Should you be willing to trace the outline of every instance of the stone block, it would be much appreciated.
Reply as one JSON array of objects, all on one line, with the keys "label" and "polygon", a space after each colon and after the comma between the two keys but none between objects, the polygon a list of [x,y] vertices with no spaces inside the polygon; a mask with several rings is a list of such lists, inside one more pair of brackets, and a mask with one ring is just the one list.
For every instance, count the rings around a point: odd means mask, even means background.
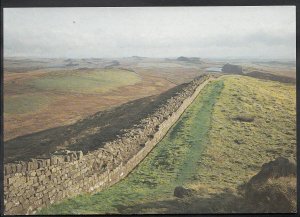
[{"label": "stone block", "polygon": [[11,164],[4,164],[4,169],[5,175],[10,174],[12,173]]},{"label": "stone block", "polygon": [[51,175],[51,171],[50,170],[46,170],[45,174],[46,176],[50,176]]},{"label": "stone block", "polygon": [[42,168],[46,165],[44,165],[44,161],[43,160],[39,160],[37,161],[38,167],[38,168]]},{"label": "stone block", "polygon": [[33,162],[28,162],[27,165],[27,169],[28,171],[33,169]]},{"label": "stone block", "polygon": [[37,176],[39,176],[43,173],[42,172],[41,170],[37,170],[36,173]]},{"label": "stone block", "polygon": [[57,165],[58,164],[58,160],[57,156],[53,155],[51,155],[50,160],[51,167],[53,165]]},{"label": "stone block", "polygon": [[72,152],[67,155],[70,157],[70,161],[72,161],[72,162],[76,160],[77,160],[77,156],[75,152]]},{"label": "stone block", "polygon": [[13,176],[11,177],[9,177],[8,180],[8,185],[13,185],[13,183],[15,183],[18,178],[19,177]]},{"label": "stone block", "polygon": [[24,210],[27,210],[28,209],[30,204],[29,205],[29,201],[30,200],[26,199],[21,203]]},{"label": "stone block", "polygon": [[39,187],[38,185],[37,192],[42,192],[45,188],[45,186],[41,185]]},{"label": "stone block", "polygon": [[33,204],[37,207],[41,205],[43,201],[40,199],[36,200],[38,199],[36,199],[31,202],[29,203],[32,204]]},{"label": "stone block", "polygon": [[12,201],[10,202],[6,202],[8,203],[4,204],[5,208],[5,210],[8,210],[15,206],[15,205]]},{"label": "stone block", "polygon": [[48,177],[44,177],[46,178],[40,182],[40,184],[45,185],[47,185],[49,182],[49,178]]},{"label": "stone block", "polygon": [[45,159],[45,164],[47,167],[51,166],[51,160],[49,159]]},{"label": "stone block", "polygon": [[58,162],[58,164],[60,164],[64,162],[65,162],[65,158],[62,154],[62,156],[57,156]]},{"label": "stone block", "polygon": [[17,173],[21,173],[22,171],[22,165],[20,164],[16,164],[16,171]]},{"label": "stone block", "polygon": [[70,160],[70,156],[66,155],[68,156],[64,156],[64,160],[65,162],[69,162]]},{"label": "stone block", "polygon": [[31,163],[31,170],[34,170],[38,169],[38,163],[37,159],[33,159],[32,157],[31,161],[32,165]]},{"label": "stone block", "polygon": [[83,152],[81,151],[77,151],[76,154],[77,160],[81,160],[83,157]]},{"label": "stone block", "polygon": [[6,177],[4,177],[3,181],[4,187],[7,187],[9,182],[8,183],[8,178]]},{"label": "stone block", "polygon": [[38,181],[36,182],[31,186],[35,188],[36,188],[40,185]]},{"label": "stone block", "polygon": [[17,164],[11,164],[11,173],[16,173],[17,170],[16,165]]},{"label": "stone block", "polygon": [[33,180],[33,182],[34,184],[38,182],[38,177],[34,177]]},{"label": "stone block", "polygon": [[45,180],[46,176],[43,174],[39,176],[38,179],[40,181]]},{"label": "stone block", "polygon": [[31,185],[29,186],[33,185],[34,181],[33,183],[33,179],[29,179],[31,180],[27,181],[27,185]]}]

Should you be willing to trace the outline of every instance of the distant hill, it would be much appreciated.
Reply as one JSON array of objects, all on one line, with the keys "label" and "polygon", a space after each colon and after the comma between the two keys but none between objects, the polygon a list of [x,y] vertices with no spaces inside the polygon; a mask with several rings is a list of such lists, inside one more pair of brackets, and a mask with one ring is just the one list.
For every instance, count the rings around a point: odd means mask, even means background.
[{"label": "distant hill", "polygon": [[138,60],[143,60],[144,58],[145,57],[136,56],[132,56],[133,59]]},{"label": "distant hill", "polygon": [[115,66],[119,66],[120,65],[119,61],[115,60],[113,60],[109,65],[105,66],[105,69],[109,69],[114,67]]},{"label": "distant hill", "polygon": [[179,61],[189,61],[189,58],[182,56],[181,56],[176,59]]},{"label": "distant hill", "polygon": [[242,67],[237,65],[233,65],[228,63],[226,64],[222,67],[222,72],[227,73],[242,74],[243,72]]},{"label": "distant hill", "polygon": [[191,58],[187,57],[181,56],[176,59],[178,61],[193,62],[200,62],[201,63],[202,62],[200,58],[196,57],[189,57]]},{"label": "distant hill", "polygon": [[294,83],[294,84],[296,83],[296,79],[294,78],[292,78],[284,76],[276,75],[269,73],[257,71],[253,71],[246,74],[248,76],[257,78],[262,79],[268,80],[277,81],[285,83]]}]

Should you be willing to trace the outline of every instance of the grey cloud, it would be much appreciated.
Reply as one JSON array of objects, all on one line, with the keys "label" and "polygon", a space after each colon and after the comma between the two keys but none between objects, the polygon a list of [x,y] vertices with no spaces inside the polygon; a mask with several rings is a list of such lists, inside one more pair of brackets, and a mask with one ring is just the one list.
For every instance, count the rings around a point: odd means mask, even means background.
[{"label": "grey cloud", "polygon": [[137,55],[159,57],[176,56],[181,55],[211,57],[223,57],[229,54],[240,56],[249,54],[267,58],[275,58],[280,57],[295,58],[295,44],[296,40],[295,27],[295,6],[283,7],[198,7],[154,8],[83,8],[13,9],[4,9],[4,56],[11,56],[72,57],[117,57]]}]

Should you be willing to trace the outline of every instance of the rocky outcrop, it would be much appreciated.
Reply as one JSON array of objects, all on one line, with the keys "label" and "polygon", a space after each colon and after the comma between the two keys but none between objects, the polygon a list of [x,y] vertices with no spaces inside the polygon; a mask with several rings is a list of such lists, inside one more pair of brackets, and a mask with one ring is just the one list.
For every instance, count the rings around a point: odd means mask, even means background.
[{"label": "rocky outcrop", "polygon": [[193,190],[191,189],[185,188],[181,186],[177,186],[174,190],[174,196],[180,198],[188,197],[193,195]]},{"label": "rocky outcrop", "polygon": [[185,110],[193,101],[197,96],[204,85],[209,82],[210,76],[204,75],[195,79],[180,89],[176,94],[171,96],[166,102],[129,129],[124,129],[123,134],[119,136],[114,140],[107,142],[103,147],[87,153],[83,155],[82,151],[75,151],[61,150],[54,153],[48,158],[31,159],[30,161],[22,161],[10,163],[4,165],[4,194],[5,214],[31,214],[40,208],[61,200],[65,198],[72,197],[85,192],[96,192],[108,187],[119,181],[137,166],[164,136]]},{"label": "rocky outcrop", "polygon": [[245,210],[249,212],[268,213],[285,213],[296,212],[297,205],[296,182],[296,165],[295,161],[287,158],[279,157],[273,161],[266,163],[262,166],[261,171],[256,175],[252,177],[248,183],[243,186],[244,194],[244,202]]},{"label": "rocky outcrop", "polygon": [[243,71],[241,66],[235,65],[233,65],[228,63],[226,64],[222,67],[222,72],[227,73],[239,74],[243,74]]},{"label": "rocky outcrop", "polygon": [[248,184],[251,185],[256,185],[267,181],[268,179],[273,178],[277,178],[289,176],[296,176],[296,163],[294,160],[285,158],[283,157],[278,157],[273,161],[263,164],[261,169],[259,173],[251,178]]}]

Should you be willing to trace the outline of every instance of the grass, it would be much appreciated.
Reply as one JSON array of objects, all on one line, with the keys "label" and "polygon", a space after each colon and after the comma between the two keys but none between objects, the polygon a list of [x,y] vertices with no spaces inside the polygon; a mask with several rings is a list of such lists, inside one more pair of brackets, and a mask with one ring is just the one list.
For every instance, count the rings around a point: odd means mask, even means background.
[{"label": "grass", "polygon": [[48,74],[30,81],[28,84],[39,90],[54,91],[70,92],[87,93],[102,93],[107,92],[120,87],[128,85],[132,85],[141,81],[141,78],[135,73],[130,71],[117,69],[94,69],[89,70],[85,70],[79,71],[80,70],[53,72]]},{"label": "grass", "polygon": [[[42,210],[39,214],[67,214],[140,213],[203,213],[232,212],[233,202],[239,200],[236,194],[237,187],[247,181],[260,170],[262,164],[279,156],[296,158],[296,93],[295,86],[271,81],[265,81],[243,76],[225,76],[220,79],[206,86],[194,102],[171,129],[166,136],[147,157],[127,178],[108,189],[93,195],[82,195],[51,206]],[[188,199],[180,200],[173,197],[173,189],[179,185],[187,186],[196,190],[194,197]],[[235,212],[245,212],[244,208],[235,207]]]},{"label": "grass", "polygon": [[174,189],[177,185],[183,185],[187,182],[193,180],[197,163],[206,144],[206,140],[211,119],[211,111],[223,87],[223,81],[214,81],[211,85],[206,86],[196,100],[187,110],[166,136],[147,157],[127,178],[108,189],[93,195],[82,195],[75,198],[66,200],[63,202],[42,210],[40,214],[84,214],[107,213],[129,213],[144,212],[149,213],[154,212],[153,208],[147,209],[140,211],[129,208],[142,203],[146,203],[167,198],[172,197]]},{"label": "grass", "polygon": [[45,93],[42,91],[47,91],[51,93],[59,92],[88,94],[93,93],[103,93],[111,91],[123,86],[134,84],[141,81],[141,78],[133,72],[116,69],[104,69],[100,70],[76,71],[68,71],[52,72],[37,78],[29,79],[26,83],[27,87],[27,91],[29,90],[28,85],[35,91],[32,93],[25,92],[21,94],[9,96],[5,96],[4,103],[4,113],[13,115],[16,114],[22,114],[35,112],[48,106],[50,102],[54,102],[47,96],[47,92]]},{"label": "grass", "polygon": [[279,156],[295,158],[296,150],[296,91],[294,86],[272,81],[266,81],[240,76],[228,76],[224,78],[224,88],[214,108],[211,128],[209,134],[209,138],[210,144],[205,151],[198,169],[199,178],[198,183],[205,186],[213,192],[219,191],[229,188],[234,189],[259,171],[262,164],[274,159]]},{"label": "grass", "polygon": [[46,96],[42,96],[38,94],[23,94],[21,95],[8,97],[4,97],[4,114],[8,114],[11,115],[29,113],[34,112],[46,107],[51,101],[51,98]]}]

